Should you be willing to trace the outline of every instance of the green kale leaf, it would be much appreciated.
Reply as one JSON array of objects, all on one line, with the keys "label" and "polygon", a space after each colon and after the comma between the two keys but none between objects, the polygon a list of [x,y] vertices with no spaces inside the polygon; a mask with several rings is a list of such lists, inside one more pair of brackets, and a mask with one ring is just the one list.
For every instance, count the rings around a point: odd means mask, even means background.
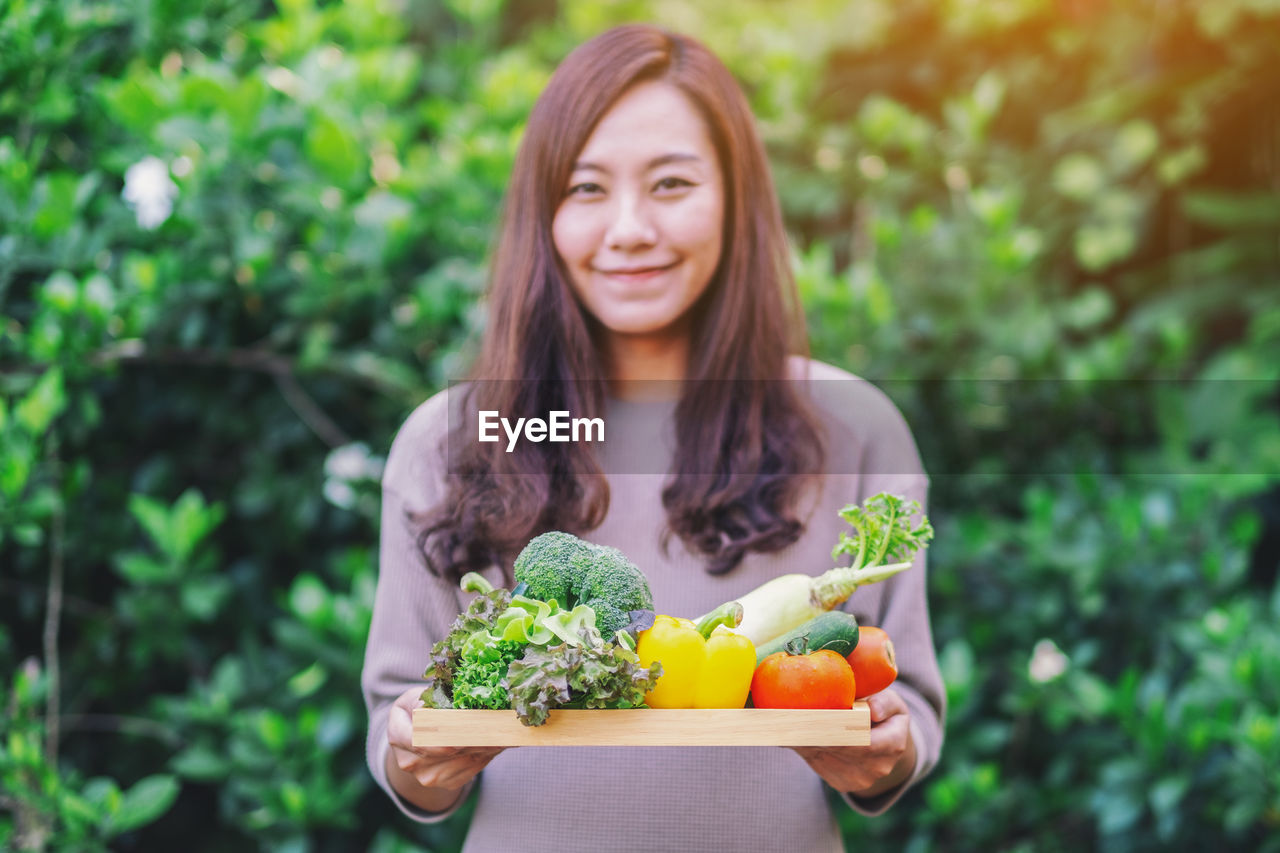
[{"label": "green kale leaf", "polygon": [[547,647],[528,646],[523,657],[510,664],[507,681],[511,706],[524,726],[544,725],[551,710],[558,707],[577,708],[627,708],[644,707],[644,694],[653,688],[662,672],[659,662],[643,668],[635,652],[620,645],[603,640],[593,627],[583,626],[579,633],[580,644],[565,643]]},{"label": "green kale leaf", "polygon": [[481,633],[487,636],[496,618],[509,607],[511,595],[508,590],[500,588],[491,589],[477,596],[455,620],[448,635],[433,646],[429,664],[424,673],[426,685],[421,697],[426,708],[453,708],[453,683],[466,646],[474,635]]}]

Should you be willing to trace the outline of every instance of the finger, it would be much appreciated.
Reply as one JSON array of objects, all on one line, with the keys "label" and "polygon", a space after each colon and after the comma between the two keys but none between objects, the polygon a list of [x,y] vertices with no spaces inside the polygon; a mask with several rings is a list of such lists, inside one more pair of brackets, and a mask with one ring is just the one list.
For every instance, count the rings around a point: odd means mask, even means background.
[{"label": "finger", "polygon": [[415,748],[414,753],[426,764],[442,764],[447,761],[466,761],[476,763],[481,767],[488,765],[504,748],[484,748],[483,752],[470,748],[463,747],[453,748],[433,747],[431,748]]},{"label": "finger", "polygon": [[412,752],[425,762],[431,764],[441,763],[459,757],[466,757],[466,748],[460,747],[438,746],[421,746],[412,748]]},{"label": "finger", "polygon": [[402,692],[393,703],[394,706],[410,711],[422,705],[421,696],[423,690],[419,687],[411,687]]},{"label": "finger", "polygon": [[793,748],[807,764],[810,769],[824,779],[828,780],[840,772],[839,762],[834,760],[826,748],[803,747],[805,748]]},{"label": "finger", "polygon": [[435,767],[414,773],[414,777],[420,786],[427,788],[433,788],[455,790],[463,786],[474,777],[475,773],[451,767]]},{"label": "finger", "polygon": [[419,769],[414,774],[419,783],[425,787],[435,787],[453,789],[460,788],[475,777],[487,765],[488,761],[460,755],[449,759],[442,763]]},{"label": "finger", "polygon": [[474,758],[484,760],[486,763],[504,751],[507,747],[471,747],[466,750],[467,754]]},{"label": "finger", "polygon": [[806,759],[810,768],[821,778],[836,790],[859,790],[871,785],[882,773],[878,767],[883,761],[866,753],[863,748],[857,748],[856,754],[845,750],[809,750],[811,759]]},{"label": "finger", "polygon": [[898,714],[908,714],[909,710],[901,696],[890,688],[885,689],[866,698],[868,704],[872,723],[880,723]]},{"label": "finger", "polygon": [[402,708],[393,707],[389,712],[387,730],[387,740],[393,747],[428,754],[422,750],[437,750],[439,755],[452,755],[458,751],[457,747],[434,746],[415,746],[413,742],[414,734],[413,722],[409,713]]},{"label": "finger", "polygon": [[802,748],[793,748],[806,762],[814,770],[825,777],[836,773],[843,774],[857,769],[865,759],[867,752],[864,747],[846,748],[806,747]]},{"label": "finger", "polygon": [[414,774],[423,769],[435,766],[439,761],[424,760],[416,748],[393,745],[391,749],[392,757],[399,769],[404,772]]},{"label": "finger", "polygon": [[412,723],[400,709],[392,709],[388,719],[387,734],[388,742],[394,747],[408,750],[412,748]]},{"label": "finger", "polygon": [[412,748],[406,749],[393,747],[394,758],[398,767],[403,771],[416,776],[422,773],[430,773],[447,766],[460,759],[453,750],[429,748]]},{"label": "finger", "polygon": [[909,723],[905,715],[898,714],[871,729],[871,742],[868,750],[870,754],[878,756],[885,755],[892,755],[895,759],[905,751],[909,730]]},{"label": "finger", "polygon": [[397,765],[404,771],[413,775],[421,780],[428,779],[444,778],[453,774],[459,761],[466,761],[454,755],[444,755],[434,754],[427,756],[422,755],[418,750],[396,750]]}]

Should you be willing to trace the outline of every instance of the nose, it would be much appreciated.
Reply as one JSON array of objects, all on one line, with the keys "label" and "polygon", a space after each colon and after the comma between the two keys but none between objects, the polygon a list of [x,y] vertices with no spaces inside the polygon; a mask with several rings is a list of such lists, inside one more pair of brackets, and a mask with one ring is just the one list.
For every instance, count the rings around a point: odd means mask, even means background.
[{"label": "nose", "polygon": [[605,236],[605,241],[611,250],[622,251],[651,246],[657,241],[656,227],[642,199],[624,196],[618,200],[614,214]]}]

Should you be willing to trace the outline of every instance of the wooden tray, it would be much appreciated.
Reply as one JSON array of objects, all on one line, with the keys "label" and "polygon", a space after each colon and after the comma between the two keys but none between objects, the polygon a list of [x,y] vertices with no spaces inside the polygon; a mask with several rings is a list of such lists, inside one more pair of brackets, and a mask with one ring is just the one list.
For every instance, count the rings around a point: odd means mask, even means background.
[{"label": "wooden tray", "polygon": [[870,742],[870,714],[867,702],[859,701],[849,710],[791,710],[769,709],[699,710],[640,709],[616,710],[552,710],[545,725],[530,728],[521,724],[512,710],[417,709],[413,711],[413,746],[867,746]]}]

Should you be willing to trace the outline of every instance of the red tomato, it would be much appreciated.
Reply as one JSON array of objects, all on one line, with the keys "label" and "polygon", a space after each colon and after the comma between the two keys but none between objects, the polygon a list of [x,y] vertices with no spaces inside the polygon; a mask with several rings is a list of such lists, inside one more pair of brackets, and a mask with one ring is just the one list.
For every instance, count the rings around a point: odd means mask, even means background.
[{"label": "red tomato", "polygon": [[777,652],[765,658],[756,669],[752,680],[751,693],[755,707],[762,708],[825,709],[850,709],[855,699],[856,687],[853,671],[843,656],[831,650],[820,650],[804,655],[792,655],[786,652]]},{"label": "red tomato", "polygon": [[893,644],[885,631],[876,627],[860,627],[858,645],[846,658],[854,673],[857,686],[857,698],[862,699],[886,688],[896,679],[898,673]]}]

